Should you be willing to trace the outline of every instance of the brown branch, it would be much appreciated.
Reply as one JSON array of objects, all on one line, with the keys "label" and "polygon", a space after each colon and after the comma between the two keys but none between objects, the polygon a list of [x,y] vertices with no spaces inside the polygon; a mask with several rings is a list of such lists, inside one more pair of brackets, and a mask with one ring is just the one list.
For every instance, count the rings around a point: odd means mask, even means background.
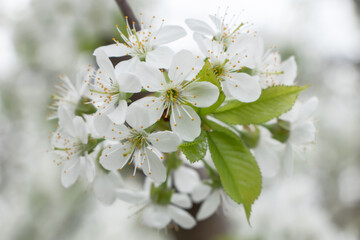
[{"label": "brown branch", "polygon": [[138,21],[133,12],[131,8],[126,0],[115,0],[123,15],[128,17],[128,20],[130,24],[134,23],[134,24],[136,31],[139,31],[140,30],[140,26]]}]

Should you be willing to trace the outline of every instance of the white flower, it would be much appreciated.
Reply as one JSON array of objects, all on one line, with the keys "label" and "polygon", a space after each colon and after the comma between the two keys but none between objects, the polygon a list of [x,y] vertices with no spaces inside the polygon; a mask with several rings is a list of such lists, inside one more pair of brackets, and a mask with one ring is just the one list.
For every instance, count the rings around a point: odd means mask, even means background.
[{"label": "white flower", "polygon": [[117,197],[117,190],[125,187],[125,184],[120,174],[116,171],[111,171],[107,173],[104,172],[104,170],[99,170],[99,175],[98,173],[96,177],[93,184],[93,189],[94,193],[98,200],[107,205],[109,205],[113,203]]},{"label": "white flower", "polygon": [[214,15],[209,15],[210,18],[215,28],[213,28],[205,22],[200,20],[194,19],[186,19],[185,21],[189,28],[195,32],[194,37],[196,41],[197,39],[196,35],[200,35],[214,40],[223,43],[228,46],[236,40],[238,36],[243,34],[250,33],[249,29],[248,31],[249,24],[245,23],[238,23],[237,20],[239,16],[233,15],[231,19],[227,19],[229,13],[225,12],[224,16],[219,16],[219,13]]},{"label": "white flower", "polygon": [[196,224],[195,219],[187,212],[182,209],[189,209],[192,207],[192,203],[190,199],[187,195],[183,194],[173,193],[169,203],[160,204],[151,200],[151,181],[146,181],[144,191],[134,191],[126,189],[122,189],[118,190],[118,198],[122,200],[130,203],[139,205],[141,210],[141,219],[143,224],[150,227],[158,229],[162,229],[172,222],[180,226],[185,229],[189,229],[193,228]]},{"label": "white flower", "polygon": [[264,43],[261,37],[252,38],[254,37],[245,36],[240,38],[237,43],[238,44],[247,49],[247,51],[252,57],[254,61],[254,66],[252,70],[253,74],[259,76],[259,80],[262,88],[266,88],[270,86],[279,85],[291,85],[293,84],[297,74],[297,66],[295,60],[293,56],[282,62],[280,54],[277,52],[273,52],[271,48],[264,53]]},{"label": "white flower", "polygon": [[318,104],[318,99],[315,97],[310,98],[306,103],[296,102],[291,111],[288,112],[279,117],[281,119],[290,122],[290,135],[287,141],[285,149],[285,154],[284,158],[285,170],[287,173],[291,173],[293,169],[293,150],[299,152],[303,150],[300,148],[313,142],[315,138],[316,129],[312,118],[314,114]]},{"label": "white flower", "polygon": [[113,38],[116,43],[111,45],[101,47],[95,50],[94,55],[98,54],[99,50],[103,50],[110,57],[119,57],[128,55],[136,59],[138,61],[144,61],[158,68],[167,68],[173,54],[172,49],[160,45],[174,41],[183,37],[187,34],[181,26],[163,26],[161,25],[159,29],[153,29],[152,22],[147,26],[145,26],[141,18],[141,30],[136,31],[135,28],[130,26],[126,17],[127,27],[127,36],[124,35],[117,26],[116,26],[121,38],[124,43],[121,43]]},{"label": "white flower", "polygon": [[200,79],[195,79],[190,75],[194,75],[195,57],[188,51],[184,50],[177,53],[172,60],[167,79],[164,73],[156,69],[144,64],[138,66],[138,74],[144,88],[149,91],[158,93],[159,97],[145,97],[136,102],[147,108],[145,109],[149,111],[150,122],[153,123],[160,119],[165,111],[165,118],[170,118],[171,129],[178,134],[184,140],[191,141],[200,135],[201,128],[200,127],[201,121],[198,115],[190,105],[202,108],[211,106],[217,101],[219,94],[218,88],[214,85],[208,82],[199,82]]},{"label": "white flower", "polygon": [[59,124],[60,126],[59,130],[55,132],[52,138],[52,146],[54,151],[60,156],[60,160],[64,162],[62,170],[61,181],[64,187],[69,187],[77,180],[79,176],[85,176],[89,183],[93,181],[95,174],[95,170],[94,159],[88,155],[87,147],[88,139],[88,132],[85,123],[81,117],[76,117],[72,119],[69,114],[64,108],[59,108]]},{"label": "white flower", "polygon": [[[56,101],[49,107],[52,111],[48,117],[49,120],[53,119],[58,118],[58,108],[62,107],[67,109],[73,116],[77,106],[82,97],[87,97],[88,93],[88,81],[90,78],[87,73],[86,69],[81,69],[76,76],[75,84],[72,83],[68,76],[64,75],[58,76],[62,82],[60,85],[55,85],[58,91],[57,94],[51,97]],[[87,70],[90,71],[90,68]]]},{"label": "white flower", "polygon": [[206,49],[205,55],[207,56],[215,72],[221,80],[224,92],[236,99],[243,102],[252,102],[258,99],[261,93],[261,89],[258,76],[252,76],[244,72],[246,69],[254,67],[252,56],[249,54],[246,48],[239,44],[232,44],[226,51],[224,45],[220,42],[213,41],[208,41],[208,42],[204,49]]},{"label": "white flower", "polygon": [[258,126],[260,133],[260,137],[259,141],[257,145],[253,150],[255,158],[258,163],[263,177],[272,177],[276,175],[279,171],[280,165],[280,160],[279,153],[283,148],[282,144],[278,141],[272,138],[271,133],[265,128],[261,126]]},{"label": "white flower", "polygon": [[148,126],[148,117],[144,108],[134,103],[128,108],[128,111],[126,121],[129,126],[121,125],[116,125],[105,116],[95,119],[98,132],[103,134],[103,137],[109,140],[117,142],[104,149],[104,150],[100,159],[100,163],[105,169],[112,170],[122,169],[127,163],[134,163],[134,171],[133,176],[135,175],[136,169],[142,167],[144,174],[148,176],[156,182],[161,182],[165,181],[166,175],[166,169],[161,160],[163,157],[161,152],[172,152],[177,150],[177,148],[181,141],[177,134],[169,131],[162,131],[153,133],[149,133],[145,131]]},{"label": "white flower", "polygon": [[98,115],[105,114],[113,121],[118,124],[122,124],[125,120],[127,108],[127,103],[128,93],[136,93],[141,91],[141,84],[138,79],[134,74],[129,72],[134,66],[132,61],[123,61],[116,65],[115,69],[109,59],[103,51],[99,50],[97,53],[96,60],[100,68],[97,72],[91,90],[92,102],[98,109]]},{"label": "white flower", "polygon": [[223,188],[213,188],[210,186],[203,183],[200,183],[193,191],[191,195],[194,202],[198,202],[205,201],[201,205],[199,211],[197,212],[196,219],[199,221],[203,220],[212,216],[221,205],[225,215],[229,215],[238,205],[224,192]]}]

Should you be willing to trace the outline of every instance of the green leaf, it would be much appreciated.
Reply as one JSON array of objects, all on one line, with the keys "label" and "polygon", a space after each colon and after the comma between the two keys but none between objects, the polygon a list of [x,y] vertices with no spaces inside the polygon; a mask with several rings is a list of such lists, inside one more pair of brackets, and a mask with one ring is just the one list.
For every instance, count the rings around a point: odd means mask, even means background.
[{"label": "green leaf", "polygon": [[218,87],[219,91],[219,96],[217,101],[212,105],[206,108],[200,108],[198,111],[199,115],[204,116],[210,114],[216,110],[224,101],[225,99],[225,95],[222,90],[220,82],[211,66],[210,62],[207,59],[202,69],[200,71],[196,77],[201,79],[198,81],[206,81],[211,83]]},{"label": "green leaf", "polygon": [[291,109],[301,91],[305,90],[309,86],[276,86],[267,88],[263,90],[261,95],[259,99],[253,102],[249,103],[245,103],[237,101],[233,101],[221,107],[214,112],[214,116],[220,120],[227,123],[232,124],[258,124],[266,122],[274,118],[278,117]]},{"label": "green leaf", "polygon": [[183,152],[188,160],[192,163],[194,163],[204,158],[207,150],[207,144],[205,134],[206,133],[202,132],[199,137],[198,137],[192,142],[185,142],[181,144],[178,148]]},{"label": "green leaf", "polygon": [[[249,221],[252,205],[261,193],[262,177],[259,168],[254,158],[248,149],[236,135],[227,129],[219,125],[217,125],[217,129],[211,132],[207,132],[207,137],[211,156],[220,176],[222,185],[227,194],[236,202],[243,205],[246,213],[247,219]],[[222,127],[225,131],[219,131]]]}]

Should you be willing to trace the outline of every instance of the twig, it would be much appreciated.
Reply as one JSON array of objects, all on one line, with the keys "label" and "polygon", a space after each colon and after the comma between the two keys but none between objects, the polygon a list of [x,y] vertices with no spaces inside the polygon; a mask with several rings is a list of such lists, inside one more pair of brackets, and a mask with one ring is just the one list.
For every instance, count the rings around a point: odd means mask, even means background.
[{"label": "twig", "polygon": [[136,31],[138,31],[140,30],[140,26],[138,21],[133,12],[131,8],[126,0],[115,0],[121,11],[123,15],[128,17],[128,20],[130,24],[133,23],[135,23],[134,24]]}]

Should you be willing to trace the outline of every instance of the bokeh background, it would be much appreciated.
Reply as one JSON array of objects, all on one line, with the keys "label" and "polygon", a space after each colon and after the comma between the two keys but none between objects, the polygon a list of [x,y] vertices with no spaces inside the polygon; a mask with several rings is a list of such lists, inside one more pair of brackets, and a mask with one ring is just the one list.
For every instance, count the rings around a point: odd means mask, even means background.
[{"label": "bokeh background", "polygon": [[[217,239],[272,239],[307,239],[311,240],[326,239],[359,239],[360,235],[360,24],[360,1],[350,0],[235,0],[231,1],[205,0],[128,0],[135,13],[143,12],[146,17],[154,15],[165,19],[166,23],[182,25],[188,32],[188,36],[169,45],[175,50],[186,48],[197,51],[190,32],[183,22],[187,18],[199,18],[209,22],[207,15],[216,12],[219,6],[223,9],[229,7],[229,13],[237,13],[243,10],[242,19],[252,22],[268,46],[276,45],[284,58],[295,54],[299,69],[298,83],[312,85],[300,98],[319,97],[319,105],[316,115],[316,124],[318,128],[317,141],[313,151],[308,151],[305,157],[296,161],[294,174],[288,178],[279,176],[265,180],[262,194],[253,207],[252,228],[247,225],[244,215],[235,216],[227,237],[223,236]],[[69,189],[64,189],[60,184],[60,169],[53,161],[54,156],[46,152],[49,148],[49,135],[55,124],[46,121],[51,94],[55,92],[53,85],[58,82],[57,75],[66,73],[72,78],[80,66],[95,63],[91,53],[96,47],[110,42],[116,34],[114,25],[121,21],[121,14],[114,0],[0,0],[0,239],[9,240],[77,239],[81,240],[104,239],[172,239],[171,231],[153,231],[139,226],[135,210],[130,206],[119,201],[111,206],[105,206],[95,199],[88,186],[82,181]]]}]

